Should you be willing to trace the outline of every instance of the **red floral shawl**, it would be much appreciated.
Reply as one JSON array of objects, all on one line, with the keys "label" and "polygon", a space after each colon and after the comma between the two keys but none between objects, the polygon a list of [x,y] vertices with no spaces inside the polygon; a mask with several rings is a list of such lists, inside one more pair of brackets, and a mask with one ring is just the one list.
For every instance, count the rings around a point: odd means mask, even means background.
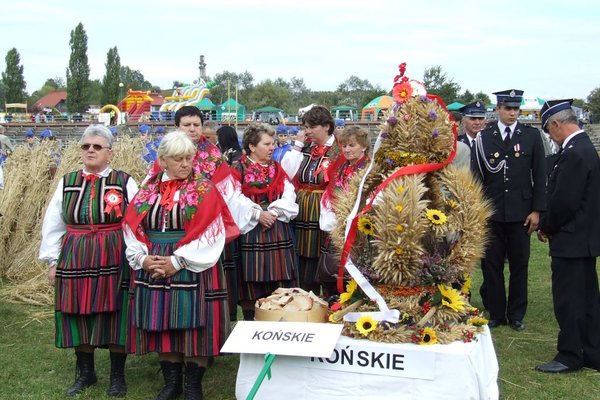
[{"label": "red floral shawl", "polygon": [[[226,241],[229,242],[237,237],[240,233],[227,205],[215,185],[230,176],[231,170],[222,159],[219,149],[204,137],[198,145],[198,150],[194,159],[193,174],[180,185],[180,206],[188,216],[187,221],[184,225],[185,235],[176,245],[179,247],[199,238],[216,218],[221,215],[225,227]],[[132,206],[128,207],[123,223],[129,226],[138,239],[148,245],[149,243],[141,224],[142,220],[155,203],[159,193],[162,174],[157,161],[152,170],[152,176],[140,189],[132,201]],[[200,210],[200,204],[209,205]]]},{"label": "red floral shawl", "polygon": [[235,179],[242,183],[242,193],[257,203],[260,195],[266,195],[270,203],[279,197],[283,192],[287,175],[279,163],[271,160],[267,166],[263,166],[251,160],[244,154],[239,161],[232,169],[232,174]]}]

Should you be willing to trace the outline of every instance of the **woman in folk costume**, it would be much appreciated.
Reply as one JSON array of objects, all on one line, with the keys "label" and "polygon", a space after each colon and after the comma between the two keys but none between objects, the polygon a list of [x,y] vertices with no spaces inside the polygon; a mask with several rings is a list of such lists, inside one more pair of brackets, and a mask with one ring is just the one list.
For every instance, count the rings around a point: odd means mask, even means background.
[{"label": "woman in folk costume", "polygon": [[[370,160],[369,154],[370,144],[369,132],[364,128],[357,126],[352,126],[348,128],[336,130],[336,138],[342,154],[330,168],[328,173],[330,180],[326,190],[321,199],[321,206],[319,224],[322,231],[331,232],[337,223],[335,211],[332,204],[334,199],[348,191],[348,185],[350,180],[359,170],[367,167]],[[316,278],[322,284],[325,298],[336,293],[336,276],[325,276],[322,270],[322,264]],[[331,247],[328,234],[322,249],[322,256],[329,261],[337,261],[339,267],[339,258],[330,254]]]},{"label": "woman in folk costume", "polygon": [[113,136],[106,127],[94,124],[85,130],[80,141],[82,152],[83,169],[66,174],[59,183],[47,209],[42,228],[42,239],[39,258],[49,264],[48,277],[55,289],[56,346],[60,348],[74,347],[77,359],[77,375],[74,384],[65,391],[68,396],[74,396],[97,381],[94,365],[94,351],[96,347],[110,348],[111,372],[108,396],[124,396],[126,392],[124,373],[128,307],[129,267],[126,260],[121,221],[127,206],[137,191],[137,185],[127,173],[109,168],[112,151]]},{"label": "woman in folk costume", "polygon": [[[218,173],[217,161],[221,160],[219,152],[201,152],[184,132],[176,131],[165,135],[158,149],[158,157],[162,170],[142,185],[124,219],[124,230],[128,259],[135,272],[133,285],[135,300],[131,313],[132,334],[127,350],[141,354],[157,352],[166,385],[155,399],[174,399],[184,391],[186,399],[202,399],[202,379],[207,363],[207,356],[217,356],[230,331],[230,325],[226,286],[222,266],[219,260],[226,241],[234,238],[240,233],[226,201],[232,199],[228,193],[232,188],[222,190],[208,177],[212,168],[212,177]],[[249,216],[240,227],[243,232],[251,229],[259,222]],[[182,386],[184,363],[185,367],[185,382]],[[252,209],[246,209],[245,214],[254,214]]]},{"label": "woman in folk costume", "polygon": [[[319,283],[315,279],[318,263],[325,235],[319,228],[320,206],[320,200],[329,181],[328,169],[337,159],[339,152],[333,133],[335,128],[334,121],[328,109],[322,106],[315,106],[303,115],[302,122],[306,129],[297,136],[293,150],[286,153],[281,162],[282,166],[294,183],[297,190],[297,202],[299,206],[299,213],[295,220],[295,235],[299,257],[300,286],[319,295],[320,291]],[[304,144],[304,134],[307,139]]]},{"label": "woman in folk costume", "polygon": [[245,130],[243,140],[245,154],[232,167],[234,177],[242,184],[242,193],[256,203],[260,208],[259,225],[238,239],[238,245],[241,255],[241,279],[240,298],[245,320],[254,320],[254,304],[257,299],[268,296],[279,287],[292,287],[296,285],[297,263],[294,247],[292,229],[289,223],[298,214],[295,189],[280,164],[272,160],[272,155],[275,148],[274,139],[275,132],[271,126],[264,124],[251,124]]}]

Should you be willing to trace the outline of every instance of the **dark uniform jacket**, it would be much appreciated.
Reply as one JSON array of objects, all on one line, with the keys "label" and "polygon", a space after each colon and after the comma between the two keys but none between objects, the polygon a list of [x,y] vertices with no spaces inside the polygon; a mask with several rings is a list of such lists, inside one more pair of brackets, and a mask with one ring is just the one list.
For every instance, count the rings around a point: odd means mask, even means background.
[{"label": "dark uniform jacket", "polygon": [[596,151],[587,134],[583,131],[567,142],[567,146],[557,157],[553,167],[548,176],[548,192],[547,210],[541,217],[539,229],[543,232],[551,236],[550,245],[550,256],[570,258],[591,257],[600,256],[600,160]]},{"label": "dark uniform jacket", "polygon": [[473,160],[471,164],[475,175],[479,177],[483,183],[486,196],[491,200],[494,206],[494,213],[490,220],[498,222],[515,222],[524,221],[532,211],[544,211],[546,206],[545,188],[546,176],[545,154],[539,131],[530,126],[517,123],[513,132],[509,147],[504,144],[498,123],[489,124],[480,133],[483,144],[483,155],[491,167],[497,166],[502,160],[506,160],[506,166],[496,173],[491,173],[485,166],[479,151],[472,151]]},{"label": "dark uniform jacket", "polygon": [[457,137],[457,140],[462,142],[466,144],[471,148],[469,138],[467,138],[466,134],[462,134]]}]

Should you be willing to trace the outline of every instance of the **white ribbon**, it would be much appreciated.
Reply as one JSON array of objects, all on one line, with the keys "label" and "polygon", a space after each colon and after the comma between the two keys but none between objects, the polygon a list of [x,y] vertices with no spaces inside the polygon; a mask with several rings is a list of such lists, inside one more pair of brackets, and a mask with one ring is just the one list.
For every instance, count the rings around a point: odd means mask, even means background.
[{"label": "white ribbon", "polygon": [[[379,312],[352,312],[345,315],[343,319],[348,322],[356,322],[361,316],[369,315],[377,321],[387,321],[391,323],[395,323],[399,321],[400,314],[399,310],[394,309],[390,310],[383,298],[358,269],[352,261],[350,255],[348,255],[345,266],[345,268],[363,291],[372,301],[376,302],[379,308]],[[367,177],[373,168],[374,162],[374,157],[373,157],[359,185],[357,198],[353,208],[346,221],[345,238],[347,239],[350,229],[352,221],[357,214],[361,199],[363,188]],[[376,141],[373,152],[374,155],[381,145],[382,139],[380,133]]]}]

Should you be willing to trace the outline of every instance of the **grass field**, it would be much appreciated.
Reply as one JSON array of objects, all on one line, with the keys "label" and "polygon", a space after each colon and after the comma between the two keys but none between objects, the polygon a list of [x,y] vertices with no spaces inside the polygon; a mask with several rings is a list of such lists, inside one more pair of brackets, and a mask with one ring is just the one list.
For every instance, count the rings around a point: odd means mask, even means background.
[{"label": "grass field", "polygon": [[[500,367],[499,385],[502,399],[508,400],[533,399],[547,400],[560,399],[600,399],[600,373],[586,369],[576,373],[562,375],[542,374],[533,370],[536,365],[549,360],[554,356],[557,328],[552,309],[549,262],[546,246],[533,240],[529,279],[529,309],[524,321],[528,328],[522,332],[516,332],[504,325],[492,331]],[[39,318],[40,314],[51,315],[51,307],[45,308],[17,305],[0,302],[0,399],[64,399],[63,390],[73,382],[75,372],[73,351],[57,349],[53,346],[54,324],[53,318]],[[128,399],[152,399],[162,387],[162,374],[158,374],[158,361],[156,355],[130,356],[127,362]],[[216,365],[208,370],[203,383],[205,398],[209,400],[235,399],[235,382],[238,360],[237,356],[218,357]],[[78,399],[103,399],[108,385],[109,363],[107,351],[99,350],[96,354],[96,365],[99,383],[79,395]],[[476,290],[473,297],[474,306],[482,307]],[[482,277],[477,273],[474,288],[479,286]]]}]

